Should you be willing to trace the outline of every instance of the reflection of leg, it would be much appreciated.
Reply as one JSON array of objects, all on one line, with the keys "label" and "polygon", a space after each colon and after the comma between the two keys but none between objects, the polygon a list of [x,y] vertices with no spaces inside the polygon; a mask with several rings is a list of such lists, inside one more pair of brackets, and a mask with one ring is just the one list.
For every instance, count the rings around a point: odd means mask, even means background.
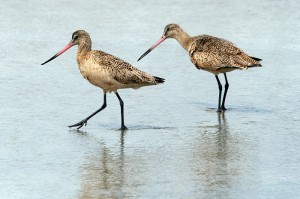
[{"label": "reflection of leg", "polygon": [[222,123],[221,118],[221,114],[224,114],[222,112],[218,112],[218,119],[219,127]]},{"label": "reflection of leg", "polygon": [[226,122],[225,113],[223,110],[222,112],[218,112],[218,121],[219,125],[224,125]]},{"label": "reflection of leg", "polygon": [[222,86],[219,79],[217,75],[215,75],[217,82],[218,82],[219,92],[218,106],[218,110],[216,111],[221,112],[221,100],[222,90]]},{"label": "reflection of leg", "polygon": [[71,127],[76,127],[78,126],[77,130],[78,129],[80,129],[83,125],[87,125],[87,121],[95,115],[101,111],[106,107],[106,93],[104,93],[104,100],[103,104],[100,109],[99,109],[86,118],[79,122],[73,125],[68,126]]},{"label": "reflection of leg", "polygon": [[124,124],[124,105],[123,101],[119,95],[118,92],[115,92],[115,93],[119,100],[121,109],[121,129],[119,130],[127,130],[128,129]]},{"label": "reflection of leg", "polygon": [[228,88],[229,88],[229,85],[227,79],[226,73],[224,73],[225,81],[226,82],[225,85],[225,89],[223,98],[222,105],[221,109],[224,110],[226,110],[225,106],[225,102]]}]

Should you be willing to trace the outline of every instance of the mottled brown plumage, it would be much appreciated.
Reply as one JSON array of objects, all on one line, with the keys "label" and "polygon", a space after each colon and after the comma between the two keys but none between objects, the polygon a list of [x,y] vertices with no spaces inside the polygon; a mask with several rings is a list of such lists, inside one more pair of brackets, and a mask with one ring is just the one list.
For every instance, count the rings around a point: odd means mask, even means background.
[{"label": "mottled brown plumage", "polygon": [[259,62],[249,56],[240,49],[238,48],[232,43],[226,40],[219,38],[207,35],[199,35],[190,39],[194,40],[189,47],[188,50],[192,62],[198,69],[202,69],[210,72],[214,74],[224,73],[225,72],[229,72],[235,69],[247,69],[248,67],[261,66]]},{"label": "mottled brown plumage", "polygon": [[[260,63],[261,59],[249,56],[243,51],[227,40],[207,35],[201,35],[192,37],[187,34],[181,27],[176,24],[170,24],[165,27],[163,36],[149,49],[137,60],[141,59],[145,56],[166,39],[168,38],[172,38],[176,39],[181,46],[188,52],[192,63],[199,69],[205,70],[209,72],[214,74],[217,80],[219,88],[219,98],[218,111],[226,110],[225,105],[225,100],[227,92],[229,85],[227,81],[226,72],[232,71],[236,69],[246,69],[250,67],[259,67],[262,65]],[[218,78],[218,74],[224,73],[226,83],[225,86],[225,91],[223,99],[222,106],[220,104],[221,98],[222,86]]]},{"label": "mottled brown plumage", "polygon": [[162,83],[163,79],[155,77],[136,68],[130,64],[114,56],[99,50],[91,50],[92,43],[89,34],[83,30],[80,30],[73,33],[73,39],[79,35],[79,38],[73,42],[79,45],[77,55],[77,60],[79,69],[83,77],[87,79],[90,83],[103,89],[104,92],[117,92],[118,89],[128,88],[132,88],[136,89],[145,86],[155,85],[159,83]]},{"label": "mottled brown plumage", "polygon": [[121,108],[121,120],[122,118],[121,129],[123,130],[127,129],[124,123],[124,117],[123,102],[117,91],[118,89],[131,88],[137,89],[141,87],[146,86],[154,85],[165,82],[163,78],[156,77],[142,71],[136,68],[130,64],[112,55],[106,53],[102,51],[95,50],[91,50],[92,43],[91,39],[89,35],[85,30],[79,30],[73,33],[71,42],[64,48],[51,58],[47,61],[42,64],[42,65],[54,59],[73,46],[78,44],[77,58],[78,66],[82,76],[86,79],[92,84],[103,89],[104,95],[104,102],[101,108],[91,115],[80,122],[70,126],[71,127],[76,127],[80,128],[84,125],[86,125],[88,120],[106,107],[106,93],[114,92],[117,96],[120,102]]}]

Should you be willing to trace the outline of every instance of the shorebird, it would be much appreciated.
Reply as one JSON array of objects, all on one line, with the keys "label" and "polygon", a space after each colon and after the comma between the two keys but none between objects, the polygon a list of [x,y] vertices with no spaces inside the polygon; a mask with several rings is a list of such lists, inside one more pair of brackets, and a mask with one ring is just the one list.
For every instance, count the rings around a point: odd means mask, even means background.
[{"label": "shorebird", "polygon": [[[231,42],[224,39],[208,35],[189,36],[179,25],[175,24],[170,24],[165,27],[164,31],[163,36],[142,55],[138,60],[140,60],[149,53],[161,43],[166,39],[173,38],[177,40],[180,44],[189,54],[191,61],[196,67],[197,69],[201,69],[209,72],[215,75],[218,85],[219,90],[218,107],[218,111],[221,112],[226,110],[225,105],[225,101],[227,93],[229,86],[227,79],[226,72],[230,72],[237,69],[247,69],[251,67],[259,67],[263,66],[260,63],[261,59],[247,55],[244,51],[237,47]],[[225,78],[225,89],[223,97],[222,104],[221,105],[222,85],[218,77],[219,73],[223,73]]]},{"label": "shorebird", "polygon": [[131,88],[136,89],[145,86],[155,85],[164,82],[164,79],[159,77],[153,76],[136,68],[130,64],[114,56],[99,50],[91,50],[92,44],[91,38],[87,32],[83,30],[79,30],[73,33],[71,41],[61,50],[56,54],[48,60],[41,65],[43,65],[54,59],[62,54],[74,45],[78,45],[77,57],[77,61],[80,72],[84,78],[88,80],[92,85],[99,87],[103,90],[104,96],[104,100],[103,104],[100,109],[97,110],[89,116],[77,123],[68,127],[77,127],[79,130],[83,125],[87,125],[87,121],[106,107],[106,94],[113,92],[115,93],[120,103],[121,111],[121,130],[126,130],[127,128],[124,123],[124,105],[123,101],[117,91],[119,89]]}]

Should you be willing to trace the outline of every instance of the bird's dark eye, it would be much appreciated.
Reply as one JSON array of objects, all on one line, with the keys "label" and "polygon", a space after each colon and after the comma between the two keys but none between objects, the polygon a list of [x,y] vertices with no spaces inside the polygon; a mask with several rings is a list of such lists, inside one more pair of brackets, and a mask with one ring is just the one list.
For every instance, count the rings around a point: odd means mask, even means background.
[{"label": "bird's dark eye", "polygon": [[75,35],[73,39],[75,40],[78,39],[79,36],[77,35]]},{"label": "bird's dark eye", "polygon": [[166,27],[164,33],[165,34],[167,34],[170,29],[170,27]]}]

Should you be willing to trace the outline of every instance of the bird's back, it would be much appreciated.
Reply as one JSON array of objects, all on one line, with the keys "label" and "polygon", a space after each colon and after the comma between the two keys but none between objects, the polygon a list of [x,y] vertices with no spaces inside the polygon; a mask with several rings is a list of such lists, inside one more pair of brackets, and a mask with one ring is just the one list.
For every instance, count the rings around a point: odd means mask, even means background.
[{"label": "bird's back", "polygon": [[258,58],[251,57],[244,52],[239,48],[235,46],[232,42],[219,38],[207,35],[202,35],[191,38],[193,41],[190,46],[188,51],[192,62],[194,63],[197,68],[206,70],[213,73],[217,74],[221,72],[228,72],[235,69],[247,69],[248,67],[261,66]]}]

